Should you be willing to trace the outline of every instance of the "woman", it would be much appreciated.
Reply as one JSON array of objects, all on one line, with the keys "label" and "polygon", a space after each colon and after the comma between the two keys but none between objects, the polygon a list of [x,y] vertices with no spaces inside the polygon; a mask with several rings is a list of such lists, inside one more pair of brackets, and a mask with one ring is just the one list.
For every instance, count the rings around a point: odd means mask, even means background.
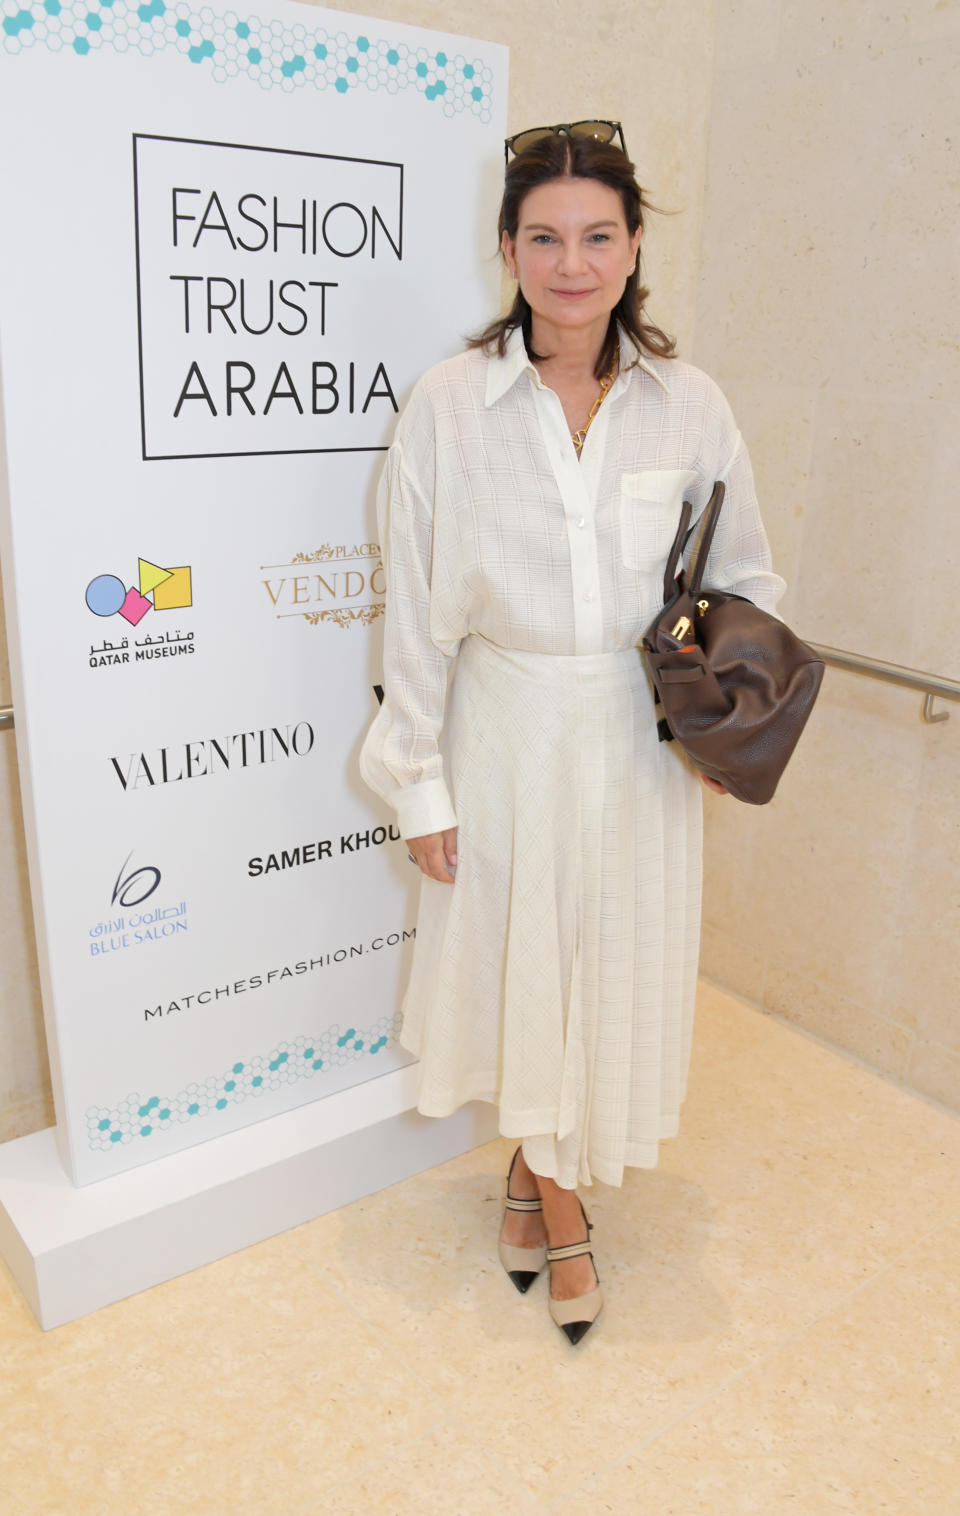
[{"label": "woman", "polygon": [[723,394],[702,372],[673,358],[673,343],[644,317],[639,261],[645,202],[616,123],[576,123],[510,138],[500,226],[502,256],[519,289],[509,314],[420,380],[399,423],[379,492],[380,534],[387,577],[383,703],[360,760],[366,782],[395,806],[410,856],[425,876],[401,1041],[421,1059],[419,1110],[438,1118],[475,1098],[497,1102],[501,1133],[522,1139],[511,1166],[499,1253],[521,1292],[550,1263],[550,1313],[574,1343],[582,1339],[603,1304],[576,1184],[621,1184],[625,1166],[654,1167],[660,1139],[676,1134],[687,1078],[699,937],[701,826],[700,785],[672,744],[662,744],[637,642],[662,603],[662,577],[684,498],[702,513],[717,478],[726,481],[726,504],[711,553],[711,581],[772,609],[784,584],[772,571],[747,455]]}]

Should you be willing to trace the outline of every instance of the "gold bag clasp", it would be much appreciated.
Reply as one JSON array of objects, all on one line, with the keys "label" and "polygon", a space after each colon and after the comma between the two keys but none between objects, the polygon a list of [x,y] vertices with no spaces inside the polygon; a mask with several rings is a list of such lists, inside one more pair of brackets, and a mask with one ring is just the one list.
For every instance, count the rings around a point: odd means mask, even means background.
[{"label": "gold bag clasp", "polygon": [[682,616],[677,622],[671,630],[670,635],[677,640],[681,640],[690,634],[692,623],[688,617]]}]

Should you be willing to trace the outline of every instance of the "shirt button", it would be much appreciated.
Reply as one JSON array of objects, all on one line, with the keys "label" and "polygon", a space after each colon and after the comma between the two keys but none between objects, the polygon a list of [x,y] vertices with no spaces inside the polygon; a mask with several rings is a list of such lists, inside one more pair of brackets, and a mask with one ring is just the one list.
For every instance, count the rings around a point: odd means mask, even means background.
[{"label": "shirt button", "polygon": [[583,600],[586,602],[591,602],[593,598],[592,594],[588,591],[585,591],[582,596]]},{"label": "shirt button", "polygon": [[579,529],[584,529],[586,525],[585,518],[582,517],[577,520],[576,524]]}]

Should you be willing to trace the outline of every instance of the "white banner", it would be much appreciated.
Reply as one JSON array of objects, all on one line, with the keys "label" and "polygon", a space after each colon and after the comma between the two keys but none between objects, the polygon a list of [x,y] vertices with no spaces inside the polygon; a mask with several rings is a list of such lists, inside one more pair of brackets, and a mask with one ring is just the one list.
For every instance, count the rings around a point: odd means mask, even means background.
[{"label": "white banner", "polygon": [[0,333],[9,491],[3,556],[21,763],[46,1014],[64,1162],[77,1184],[97,1179],[397,1068],[397,1005],[415,922],[415,877],[395,828],[356,777],[356,752],[375,711],[384,587],[373,506],[375,481],[397,414],[419,372],[450,352],[497,307],[498,275],[492,252],[505,116],[506,51],[491,45],[289,3],[257,4],[257,14],[120,0],[6,5],[0,54],[4,236],[0,245]]}]

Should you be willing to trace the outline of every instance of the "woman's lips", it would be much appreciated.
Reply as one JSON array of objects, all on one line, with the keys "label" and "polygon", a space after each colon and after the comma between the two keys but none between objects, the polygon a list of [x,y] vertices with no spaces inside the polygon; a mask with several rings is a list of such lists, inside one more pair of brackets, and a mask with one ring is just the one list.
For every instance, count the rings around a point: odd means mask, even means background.
[{"label": "woman's lips", "polygon": [[596,292],[592,289],[576,290],[571,290],[557,289],[552,292],[558,297],[567,300],[575,300],[587,298]]}]

